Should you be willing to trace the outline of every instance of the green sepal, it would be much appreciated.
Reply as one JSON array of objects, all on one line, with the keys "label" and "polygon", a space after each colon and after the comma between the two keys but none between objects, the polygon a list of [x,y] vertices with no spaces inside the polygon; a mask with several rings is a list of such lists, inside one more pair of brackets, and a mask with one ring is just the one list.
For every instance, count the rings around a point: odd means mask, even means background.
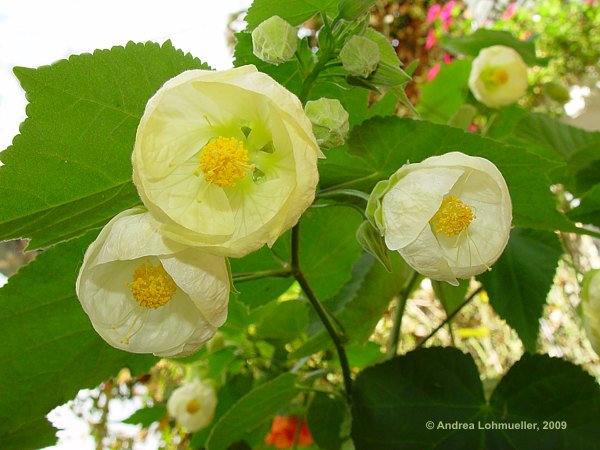
[{"label": "green sepal", "polygon": [[390,256],[384,240],[380,232],[368,221],[364,221],[357,230],[356,235],[357,240],[366,252],[374,256],[385,268],[388,272],[392,273],[392,266]]}]

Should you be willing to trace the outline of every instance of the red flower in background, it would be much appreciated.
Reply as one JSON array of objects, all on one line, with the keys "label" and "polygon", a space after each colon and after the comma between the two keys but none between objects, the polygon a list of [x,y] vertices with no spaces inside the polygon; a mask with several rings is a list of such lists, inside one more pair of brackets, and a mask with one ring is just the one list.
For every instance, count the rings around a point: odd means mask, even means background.
[{"label": "red flower in background", "polygon": [[435,31],[432,29],[431,28],[428,32],[425,47],[425,49],[428,50],[434,46],[436,42]]},{"label": "red flower in background", "polygon": [[431,81],[436,77],[440,70],[441,69],[441,65],[439,64],[440,63],[436,64],[432,67],[429,70],[427,74],[427,80],[430,81]]},{"label": "red flower in background", "polygon": [[455,1],[454,0],[450,0],[443,8],[440,13],[439,18],[444,21],[452,17],[452,11],[455,5]]},{"label": "red flower in background", "polygon": [[[285,449],[293,446],[298,426],[298,417],[294,416],[276,416],[272,424],[270,432],[265,439],[266,443],[274,446],[278,449]],[[307,446],[313,443],[313,440],[309,429],[305,420],[303,420],[301,426],[298,437],[298,446]]]},{"label": "red flower in background", "polygon": [[426,21],[430,24],[434,22],[438,16],[441,10],[441,5],[436,3],[429,8],[427,12],[427,16]]},{"label": "red flower in background", "polygon": [[503,21],[504,20],[507,20],[514,16],[517,8],[517,3],[515,2],[516,3],[511,3],[504,12],[502,16]]}]

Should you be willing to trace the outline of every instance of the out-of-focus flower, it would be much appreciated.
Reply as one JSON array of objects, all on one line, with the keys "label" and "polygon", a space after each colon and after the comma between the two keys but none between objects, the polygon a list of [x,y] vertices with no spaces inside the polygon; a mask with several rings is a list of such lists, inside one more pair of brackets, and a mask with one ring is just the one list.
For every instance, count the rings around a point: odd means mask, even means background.
[{"label": "out-of-focus flower", "polygon": [[195,432],[206,427],[212,422],[217,404],[217,397],[214,388],[208,384],[196,379],[191,382],[185,384],[174,390],[167,402],[167,407],[168,413],[190,432]]},{"label": "out-of-focus flower", "polygon": [[443,21],[442,26],[443,29],[445,30],[449,30],[450,26],[451,26],[452,22],[453,21],[451,17]]},{"label": "out-of-focus flower", "polygon": [[472,132],[474,133],[478,131],[478,129],[477,125],[473,124],[470,124],[468,128],[469,133],[470,132]]},{"label": "out-of-focus flower", "polygon": [[434,29],[430,29],[427,34],[425,49],[428,50],[432,48],[435,44],[436,42],[436,38]]},{"label": "out-of-focus flower", "polygon": [[308,101],[305,107],[305,111],[311,122],[316,139],[321,148],[326,149],[334,148],[343,145],[349,130],[349,115],[338,99],[321,98],[314,101]]},{"label": "out-of-focus flower", "polygon": [[404,165],[387,180],[378,183],[372,192],[367,207],[367,217],[384,237],[387,247],[391,250],[397,250],[410,266],[420,273],[435,280],[458,284],[457,278],[468,278],[487,270],[501,255],[508,241],[512,217],[512,210],[509,192],[503,177],[494,164],[483,158],[469,156],[459,152],[453,152],[438,156],[431,157],[420,163]]},{"label": "out-of-focus flower", "polygon": [[581,291],[583,320],[585,330],[588,338],[595,352],[600,356],[600,270],[596,269],[587,272],[584,276],[582,284],[582,293]]},{"label": "out-of-focus flower", "polygon": [[515,102],[526,92],[528,86],[527,67],[519,53],[509,47],[498,45],[482,49],[479,54],[473,61],[469,79],[469,87],[476,99],[491,108],[497,108]]},{"label": "out-of-focus flower", "polygon": [[104,340],[114,347],[134,353],[152,353],[164,357],[183,356],[194,352],[215,334],[217,328],[225,322],[230,289],[228,271],[225,258],[212,255],[166,239],[157,230],[157,225],[151,215],[138,207],[120,213],[107,224],[86,252],[76,285],[77,295],[94,328]]},{"label": "out-of-focus flower", "polygon": [[509,5],[502,15],[502,19],[504,20],[508,20],[514,16],[516,14],[517,4],[518,3],[514,2],[510,4]]},{"label": "out-of-focus flower", "polygon": [[439,17],[443,22],[451,17],[452,17],[452,13],[455,6],[455,2],[454,0],[450,0],[449,2],[445,4],[440,13]]},{"label": "out-of-focus flower", "polygon": [[450,64],[452,62],[452,58],[450,54],[449,53],[445,53],[443,57],[443,62],[446,64]]},{"label": "out-of-focus flower", "polygon": [[441,68],[441,65],[438,63],[437,62],[434,66],[429,69],[427,75],[427,79],[428,81],[432,81],[438,74]]},{"label": "out-of-focus flower", "polygon": [[379,47],[376,42],[364,36],[354,35],[345,43],[339,55],[341,61],[344,68],[350,75],[366,78],[376,69],[380,61],[380,52]]},{"label": "out-of-focus flower", "polygon": [[144,204],[161,224],[161,232],[170,239],[189,245],[203,247],[212,253],[239,258],[267,244],[272,245],[280,235],[295,224],[303,212],[313,201],[318,180],[317,157],[322,155],[313,135],[312,126],[298,98],[267,75],[250,65],[219,72],[200,70],[187,71],[170,80],[149,100],[137,131],[133,157],[133,179]]},{"label": "out-of-focus flower", "polygon": [[263,61],[275,64],[279,64],[290,60],[294,55],[297,49],[297,32],[295,28],[279,16],[273,16],[260,23],[252,32],[253,54]]},{"label": "out-of-focus flower", "polygon": [[441,10],[441,5],[436,3],[429,7],[427,11],[427,15],[426,20],[428,24],[432,24],[435,21],[439,14]]},{"label": "out-of-focus flower", "polygon": [[272,424],[271,429],[265,440],[266,443],[274,446],[278,449],[284,449],[292,447],[294,444],[296,433],[298,433],[298,446],[307,446],[313,443],[313,440],[309,429],[305,420],[302,421],[299,432],[297,431],[299,424],[298,416],[276,416]]}]

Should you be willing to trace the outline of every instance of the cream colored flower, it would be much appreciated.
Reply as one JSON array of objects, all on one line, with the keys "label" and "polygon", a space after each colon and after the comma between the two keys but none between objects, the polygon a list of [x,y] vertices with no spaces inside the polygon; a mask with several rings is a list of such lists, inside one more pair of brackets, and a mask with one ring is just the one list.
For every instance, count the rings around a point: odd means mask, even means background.
[{"label": "cream colored flower", "polygon": [[431,157],[420,163],[404,165],[388,180],[378,183],[371,195],[367,209],[367,216],[384,237],[387,248],[397,250],[411,267],[432,279],[457,284],[457,278],[467,278],[485,271],[499,258],[508,242],[512,216],[511,200],[505,181],[498,169],[489,161],[483,158],[469,156],[459,152],[453,152],[438,156]]},{"label": "cream colored flower", "polygon": [[254,66],[244,66],[220,72],[197,70],[187,71],[168,81],[149,101],[138,128],[132,159],[134,182],[146,207],[162,223],[161,230],[168,238],[190,245],[208,248],[212,253],[239,258],[259,248],[266,243],[270,245],[284,232],[295,224],[303,212],[313,201],[318,180],[317,161],[320,151],[312,133],[311,124],[296,97],[268,76],[257,71]]},{"label": "cream colored flower", "polygon": [[195,432],[208,426],[213,419],[217,403],[217,397],[214,388],[196,379],[193,381],[185,384],[174,390],[167,402],[167,407],[168,413],[190,432]]},{"label": "cream colored flower", "polygon": [[595,352],[600,356],[600,270],[591,270],[584,275],[582,286],[582,310],[584,327],[588,338]]},{"label": "cream colored flower", "polygon": [[297,49],[297,40],[298,42],[297,29],[279,16],[272,16],[259,24],[252,32],[253,54],[263,61],[275,64],[279,64],[290,60],[294,55]]},{"label": "cream colored flower", "polygon": [[152,353],[164,357],[181,356],[195,352],[202,344],[211,338],[226,319],[230,287],[226,259],[163,238],[157,230],[157,225],[151,215],[138,207],[120,213],[107,224],[86,252],[76,285],[77,295],[94,328],[104,340],[114,347],[134,353]]},{"label": "cream colored flower", "polygon": [[476,99],[491,108],[496,108],[513,103],[525,94],[528,86],[527,67],[519,53],[509,47],[498,45],[482,49],[479,54],[473,61],[469,79],[469,87]]}]

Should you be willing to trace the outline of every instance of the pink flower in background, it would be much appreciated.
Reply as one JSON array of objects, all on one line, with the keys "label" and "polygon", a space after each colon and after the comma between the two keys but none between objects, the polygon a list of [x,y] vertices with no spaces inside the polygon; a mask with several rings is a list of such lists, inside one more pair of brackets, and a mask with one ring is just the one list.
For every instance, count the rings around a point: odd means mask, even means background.
[{"label": "pink flower in background", "polygon": [[516,12],[517,6],[517,4],[518,3],[514,2],[510,4],[509,5],[504,13],[503,12],[502,18],[503,20],[507,20],[514,16]]},{"label": "pink flower in background", "polygon": [[430,69],[429,70],[427,74],[427,79],[428,81],[432,81],[437,75],[439,72],[441,68],[441,66],[438,62],[438,64],[436,64]]},{"label": "pink flower in background", "polygon": [[438,16],[439,14],[441,9],[441,5],[436,3],[429,8],[427,12],[427,16],[426,20],[429,24],[433,23]]},{"label": "pink flower in background", "polygon": [[448,30],[453,20],[451,19],[453,18],[448,18],[443,22],[442,27],[444,30]]},{"label": "pink flower in background", "polygon": [[470,126],[469,124],[468,130],[469,132],[473,132],[473,133],[477,132],[478,129],[476,125],[475,124],[471,124]]},{"label": "pink flower in background", "polygon": [[425,49],[428,50],[434,46],[436,42],[435,31],[432,29],[430,29],[427,34],[427,38],[425,46]]},{"label": "pink flower in background", "polygon": [[444,21],[452,16],[452,11],[455,5],[455,1],[454,0],[450,0],[443,8],[440,13],[439,18]]},{"label": "pink flower in background", "polygon": [[443,59],[443,60],[445,64],[450,64],[452,62],[452,58],[450,54],[449,53],[445,53]]}]

